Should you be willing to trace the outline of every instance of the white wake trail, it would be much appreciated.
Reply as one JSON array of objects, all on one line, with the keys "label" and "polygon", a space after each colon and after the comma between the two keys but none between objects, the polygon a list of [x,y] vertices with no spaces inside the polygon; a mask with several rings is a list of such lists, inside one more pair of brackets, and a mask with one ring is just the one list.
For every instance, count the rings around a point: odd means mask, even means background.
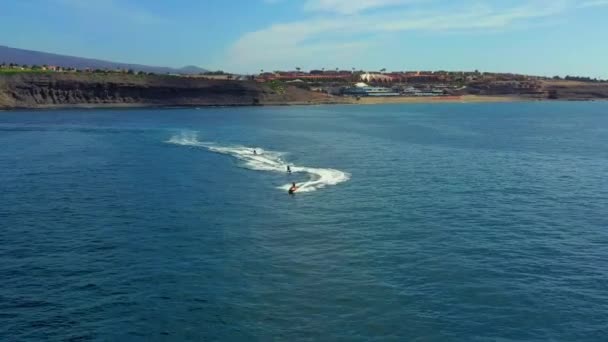
[{"label": "white wake trail", "polygon": [[[166,142],[173,144],[187,146],[201,147],[213,152],[232,156],[243,162],[243,166],[252,170],[276,172],[285,172],[288,165],[291,167],[292,173],[303,173],[309,175],[309,180],[302,182],[296,182],[298,188],[298,192],[310,192],[318,190],[331,185],[336,185],[349,180],[351,175],[342,171],[334,169],[303,167],[290,164],[286,162],[282,159],[283,153],[267,150],[257,147],[235,146],[220,146],[216,144],[198,141],[197,132],[183,132],[174,136]],[[277,188],[287,191],[291,186],[291,184],[285,184]]]}]

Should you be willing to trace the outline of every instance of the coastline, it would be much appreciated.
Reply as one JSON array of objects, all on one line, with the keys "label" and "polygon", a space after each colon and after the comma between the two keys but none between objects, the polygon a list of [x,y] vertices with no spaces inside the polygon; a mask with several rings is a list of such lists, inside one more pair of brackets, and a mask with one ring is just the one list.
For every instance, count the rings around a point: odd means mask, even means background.
[{"label": "coastline", "polygon": [[[98,109],[121,108],[186,108],[280,106],[338,105],[420,104],[457,103],[495,103],[549,101],[591,101],[608,99],[608,86],[573,82],[559,83],[546,81],[542,92],[526,93],[470,94],[431,96],[357,97],[332,95],[286,84],[264,83],[252,81],[234,81],[181,78],[155,75],[101,74],[84,74],[34,74],[0,75],[0,110]],[[548,94],[553,94],[550,100]]]},{"label": "coastline", "polygon": [[31,106],[7,107],[0,107],[0,112],[25,111],[44,111],[85,109],[89,110],[102,109],[147,109],[145,108],[168,109],[216,108],[229,107],[267,107],[300,106],[345,105],[375,105],[398,104],[418,104],[475,103],[504,103],[529,102],[602,102],[607,100],[599,99],[587,100],[571,99],[549,100],[549,99],[508,96],[470,95],[464,95],[462,96],[430,97],[368,97],[359,99],[343,97],[338,100],[320,101],[294,101],[261,103],[256,105],[239,103],[213,104],[170,104],[146,103],[107,103],[93,104],[89,103],[77,104],[50,104]]},{"label": "coastline", "polygon": [[372,105],[375,104],[424,104],[447,103],[490,103],[513,102],[520,102],[537,101],[537,99],[528,98],[513,96],[474,95],[464,95],[460,96],[448,96],[426,97],[363,97],[358,100],[353,98],[348,102],[354,104]]},{"label": "coastline", "polygon": [[156,108],[160,109],[183,108],[210,108],[233,107],[271,107],[294,106],[346,105],[373,105],[396,104],[429,104],[452,103],[499,103],[516,102],[535,101],[530,99],[520,99],[512,97],[467,95],[467,96],[444,98],[440,99],[404,97],[394,98],[363,98],[359,100],[348,98],[341,98],[337,101],[333,100],[327,101],[295,101],[262,103],[257,105],[237,103],[215,104],[169,104],[131,103],[71,104],[62,104],[10,107],[6,107],[0,108],[0,111],[47,110],[76,109],[135,109]]}]

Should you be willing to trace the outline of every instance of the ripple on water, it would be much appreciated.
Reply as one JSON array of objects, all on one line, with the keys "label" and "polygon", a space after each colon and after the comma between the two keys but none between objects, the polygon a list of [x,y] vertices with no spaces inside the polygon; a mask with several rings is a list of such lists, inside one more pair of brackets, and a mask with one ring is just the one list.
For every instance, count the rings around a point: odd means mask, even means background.
[{"label": "ripple on water", "polygon": [[[605,209],[608,205],[606,131],[605,104],[518,104],[499,105],[369,106],[170,110],[54,112],[53,116],[27,112],[5,113],[0,117],[0,186],[2,190],[0,242],[0,340],[177,340],[260,340],[437,341],[536,340],[603,341],[608,304],[605,279],[608,251]],[[282,160],[309,168],[339,170],[351,178],[293,197],[275,189],[293,181],[305,181],[310,174],[262,172],[251,155],[218,154],[205,148],[188,148],[165,143],[183,129],[199,132],[199,137],[223,147],[256,146],[267,152],[273,167]]]}]

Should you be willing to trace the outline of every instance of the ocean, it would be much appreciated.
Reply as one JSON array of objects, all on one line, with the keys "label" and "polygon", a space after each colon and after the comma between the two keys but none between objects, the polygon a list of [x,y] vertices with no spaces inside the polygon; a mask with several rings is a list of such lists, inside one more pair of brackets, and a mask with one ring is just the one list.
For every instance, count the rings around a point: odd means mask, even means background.
[{"label": "ocean", "polygon": [[[608,102],[534,102],[491,104],[427,104],[178,109],[0,111],[0,341],[594,341],[606,341],[608,329]],[[292,197],[286,193],[292,182],[300,187]]]}]

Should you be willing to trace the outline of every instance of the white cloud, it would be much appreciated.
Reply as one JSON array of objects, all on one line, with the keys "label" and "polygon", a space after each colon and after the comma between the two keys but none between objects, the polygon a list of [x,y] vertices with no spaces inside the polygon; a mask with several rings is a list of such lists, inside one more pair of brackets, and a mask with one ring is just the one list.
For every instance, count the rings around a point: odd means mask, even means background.
[{"label": "white cloud", "polygon": [[[520,5],[505,8],[479,3],[463,7],[419,7],[406,9],[401,7],[369,12],[364,10],[397,4],[398,0],[308,0],[308,10],[326,10],[336,12],[331,16],[322,15],[299,21],[275,24],[263,29],[245,34],[230,47],[227,65],[237,71],[252,71],[271,68],[288,68],[296,65],[309,66],[313,63],[324,65],[348,63],[352,55],[361,53],[372,46],[377,47],[379,35],[394,34],[402,35],[409,31],[453,32],[503,30],[512,28],[547,17],[562,13],[573,4],[568,0],[528,0]],[[354,4],[355,10],[345,10],[346,3]]]},{"label": "white cloud", "polygon": [[342,14],[355,14],[366,10],[406,4],[413,1],[411,0],[307,0],[304,5],[305,10],[313,12],[330,12]]},{"label": "white cloud", "polygon": [[294,64],[286,66],[292,68],[297,64],[302,64],[313,59],[325,59],[327,63],[337,62],[336,56],[349,52],[353,53],[366,45],[357,41],[337,42],[322,42],[304,43],[309,39],[324,33],[348,28],[343,21],[320,19],[314,20],[274,25],[266,29],[245,34],[232,47],[230,51],[230,66],[242,70],[250,69],[255,70],[261,68],[282,67],[287,63]]}]

